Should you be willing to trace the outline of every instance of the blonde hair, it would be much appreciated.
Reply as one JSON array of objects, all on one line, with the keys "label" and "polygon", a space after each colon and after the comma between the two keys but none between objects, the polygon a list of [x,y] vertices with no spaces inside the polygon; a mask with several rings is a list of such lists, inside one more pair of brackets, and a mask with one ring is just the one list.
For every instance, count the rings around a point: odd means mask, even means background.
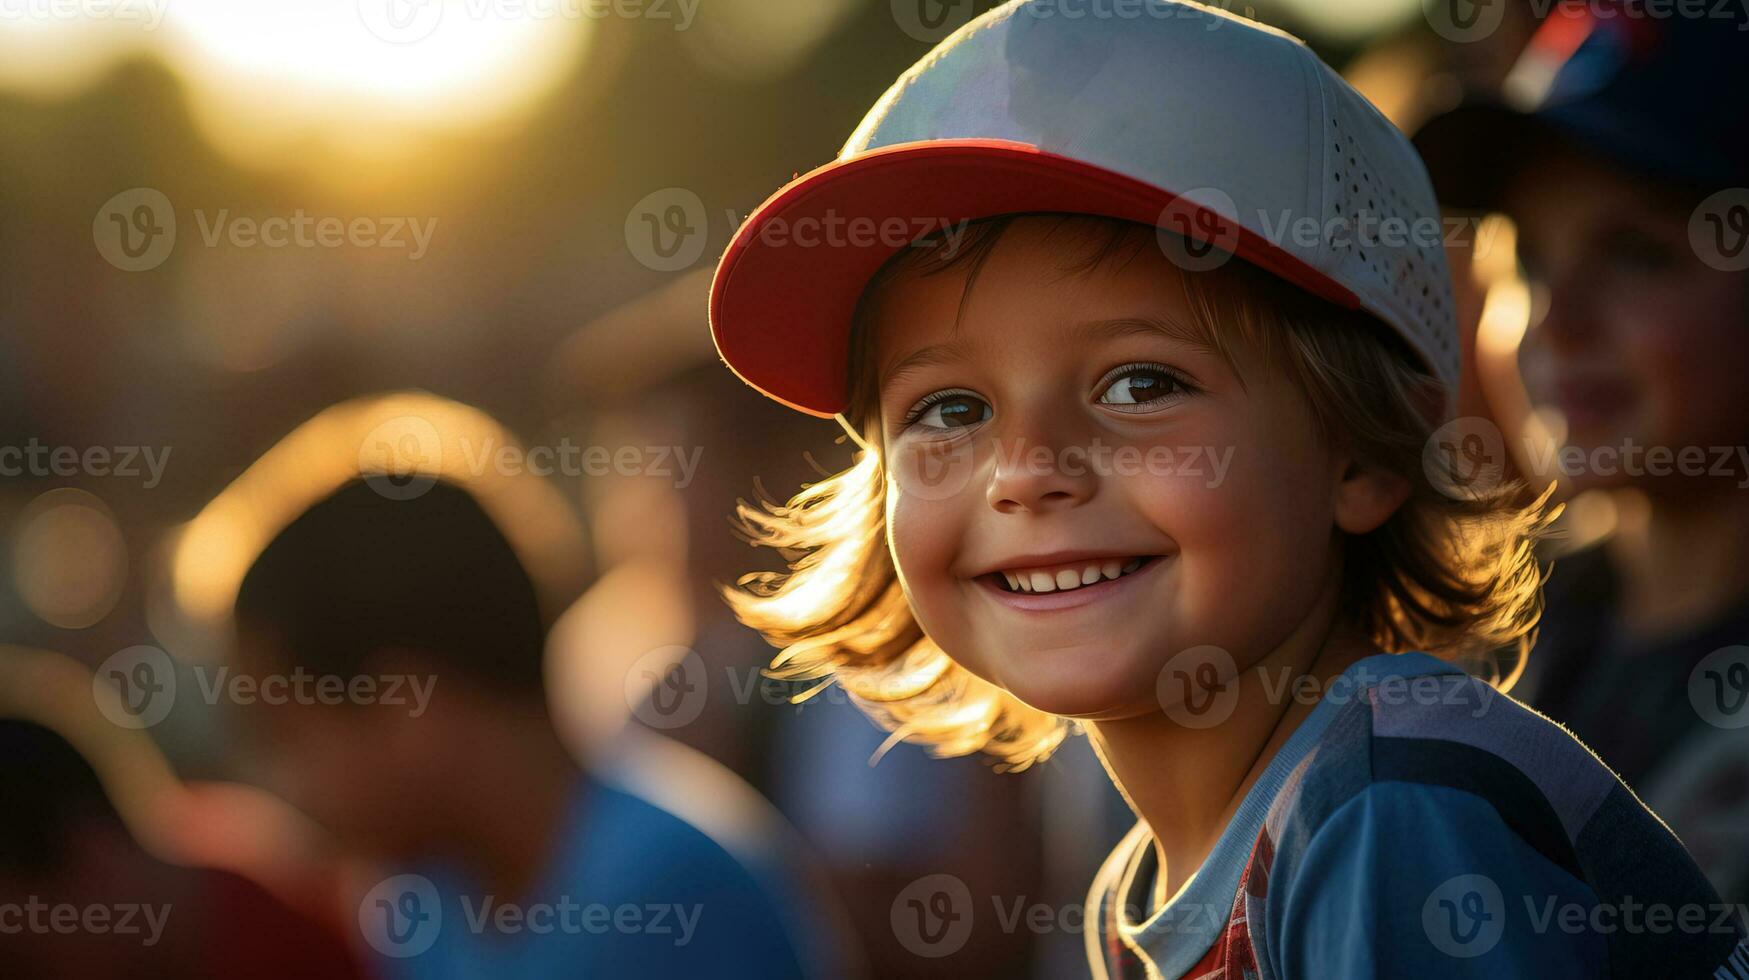
[{"label": "blonde hair", "polygon": [[[1559,511],[1547,506],[1552,487],[1526,505],[1523,485],[1508,482],[1487,493],[1447,495],[1424,470],[1423,452],[1443,411],[1445,389],[1395,336],[1368,315],[1329,305],[1242,261],[1184,277],[1193,310],[1212,347],[1233,364],[1233,338],[1287,372],[1305,396],[1322,438],[1346,446],[1358,462],[1407,478],[1412,488],[1407,500],[1381,527],[1345,541],[1341,609],[1385,651],[1423,650],[1482,665],[1504,690],[1520,675],[1541,609],[1541,575],[1532,547]],[[901,740],[923,743],[940,757],[987,752],[1004,768],[1021,769],[1048,756],[1068,732],[1064,719],[1036,710],[959,666],[923,632],[910,613],[888,551],[884,524],[885,484],[870,322],[871,298],[900,275],[930,275],[969,262],[966,294],[999,237],[1020,214],[973,222],[957,248],[938,238],[901,251],[878,271],[863,294],[852,326],[850,396],[844,420],[861,432],[864,449],[850,468],[800,490],[788,501],[739,502],[738,523],[750,542],[778,549],[790,570],[746,574],[723,594],[736,615],[781,649],[768,672],[778,678],[819,681],[803,698],[836,681],[875,722],[892,733],[881,751]],[[1061,215],[1050,233],[1078,235],[1087,257],[1064,271],[1084,272],[1156,242],[1153,227],[1091,216]]]}]

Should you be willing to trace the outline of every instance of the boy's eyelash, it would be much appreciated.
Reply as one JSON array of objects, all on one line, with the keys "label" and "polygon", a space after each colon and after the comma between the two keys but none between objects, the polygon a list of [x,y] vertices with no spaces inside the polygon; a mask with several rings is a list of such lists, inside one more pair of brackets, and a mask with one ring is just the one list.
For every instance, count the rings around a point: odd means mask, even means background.
[{"label": "boy's eyelash", "polygon": [[956,395],[970,395],[974,397],[978,397],[975,393],[966,389],[954,388],[933,392],[925,396],[914,405],[902,419],[901,425],[907,427],[915,423],[931,406]]},{"label": "boy's eyelash", "polygon": [[1158,362],[1131,362],[1114,368],[1106,373],[1095,386],[1096,390],[1102,393],[1113,383],[1127,373],[1139,369],[1154,370],[1171,378],[1173,382],[1186,392],[1193,392],[1199,390],[1198,386],[1183,372]]}]

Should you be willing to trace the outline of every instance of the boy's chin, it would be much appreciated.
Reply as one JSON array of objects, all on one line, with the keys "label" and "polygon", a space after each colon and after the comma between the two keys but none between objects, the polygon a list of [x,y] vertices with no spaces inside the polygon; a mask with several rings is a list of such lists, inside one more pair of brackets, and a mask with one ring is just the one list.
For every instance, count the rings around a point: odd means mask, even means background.
[{"label": "boy's chin", "polygon": [[1029,670],[1016,671],[1013,683],[1004,685],[1008,693],[1029,706],[1041,711],[1067,718],[1091,721],[1106,721],[1160,712],[1155,686],[1151,677],[1137,678],[1126,672],[1092,673],[1083,668],[1075,671]]}]

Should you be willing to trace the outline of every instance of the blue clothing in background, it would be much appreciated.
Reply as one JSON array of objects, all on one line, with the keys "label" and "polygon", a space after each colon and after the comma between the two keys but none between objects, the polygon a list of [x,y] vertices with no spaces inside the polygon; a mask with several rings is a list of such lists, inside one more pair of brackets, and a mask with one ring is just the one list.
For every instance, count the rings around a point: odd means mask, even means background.
[{"label": "blue clothing in background", "polygon": [[359,921],[387,976],[416,980],[447,978],[721,978],[725,980],[798,980],[807,975],[798,946],[803,940],[781,885],[757,875],[713,839],[675,814],[590,775],[580,778],[553,866],[527,896],[491,896],[455,872],[432,868],[391,879],[365,899]]}]

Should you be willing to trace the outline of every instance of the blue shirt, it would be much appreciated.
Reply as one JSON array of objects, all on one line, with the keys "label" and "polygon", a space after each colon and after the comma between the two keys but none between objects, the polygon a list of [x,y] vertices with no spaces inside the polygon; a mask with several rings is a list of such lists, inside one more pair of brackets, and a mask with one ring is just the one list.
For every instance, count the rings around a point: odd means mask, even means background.
[{"label": "blue shirt", "polygon": [[385,881],[365,899],[359,918],[368,943],[384,955],[378,962],[391,977],[419,980],[450,978],[717,978],[724,980],[800,980],[805,974],[796,923],[778,886],[751,871],[713,839],[669,811],[593,777],[584,776],[572,801],[554,863],[526,896],[493,896],[453,871],[432,867]]},{"label": "blue shirt", "polygon": [[1743,944],[1739,910],[1722,903],[1675,836],[1586,748],[1560,727],[1445,661],[1414,653],[1363,658],[1338,677],[1263,772],[1191,882],[1161,908],[1154,905],[1155,849],[1145,823],[1125,838],[1101,870],[1090,895],[1088,949],[1095,978],[1437,978],[1749,977],[1749,945]]}]

